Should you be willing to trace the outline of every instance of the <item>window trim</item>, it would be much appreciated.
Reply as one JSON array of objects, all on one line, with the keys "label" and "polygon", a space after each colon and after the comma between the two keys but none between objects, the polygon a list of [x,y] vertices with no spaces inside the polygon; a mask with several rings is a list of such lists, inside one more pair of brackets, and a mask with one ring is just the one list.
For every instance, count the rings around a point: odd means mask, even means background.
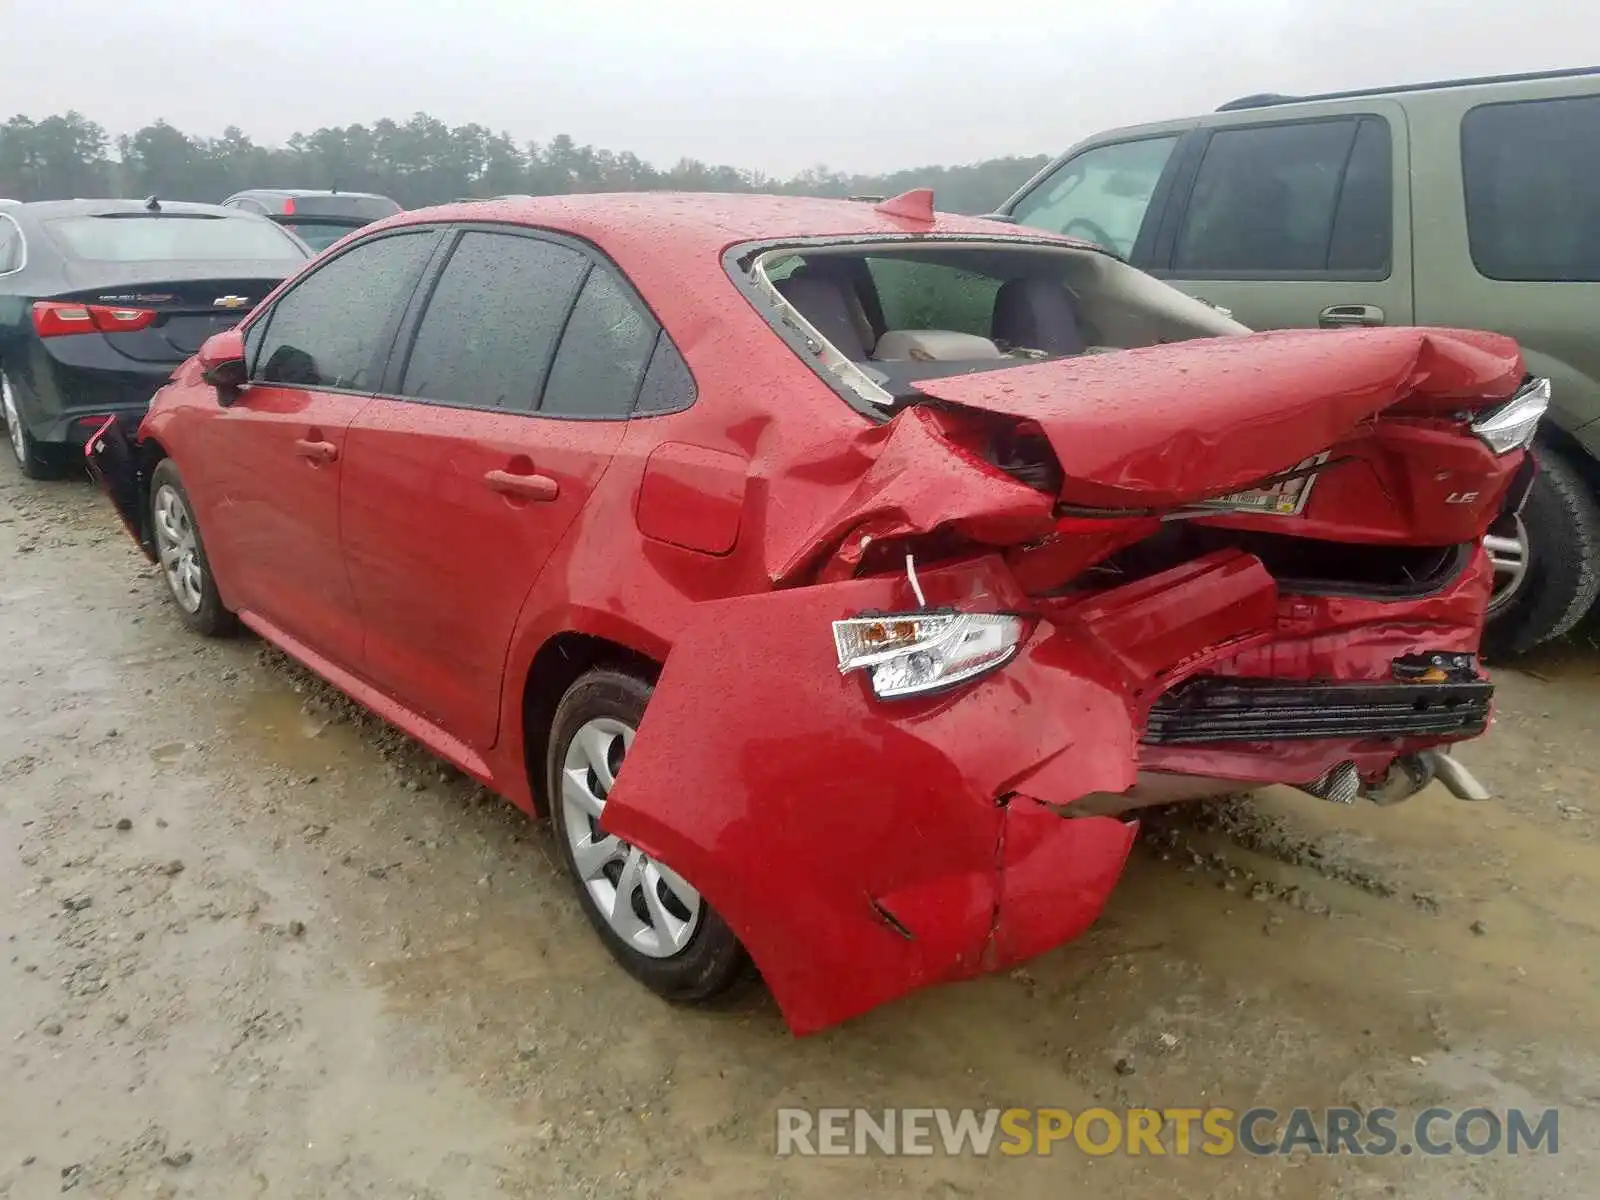
[{"label": "window trim", "polygon": [[[1281,120],[1230,121],[1208,125],[1195,132],[1196,147],[1172,198],[1173,220],[1162,231],[1161,245],[1146,270],[1158,279],[1204,282],[1386,282],[1394,277],[1397,213],[1394,161],[1395,137],[1394,125],[1387,115],[1373,111],[1357,111]],[[1321,124],[1345,123],[1355,125],[1340,176],[1329,227],[1330,242],[1344,193],[1345,180],[1362,123],[1368,119],[1382,121],[1389,147],[1389,246],[1384,267],[1352,270],[1199,270],[1176,267],[1175,262],[1179,242],[1189,216],[1198,179],[1215,136],[1222,133]]]},{"label": "window trim", "polygon": [[28,261],[28,245],[26,235],[21,223],[17,221],[8,213],[0,212],[0,218],[9,223],[16,232],[17,240],[20,248],[18,262],[15,267],[0,272],[0,278],[8,277],[19,273],[27,267]]},{"label": "window trim", "polygon": [[[243,326],[241,332],[246,341],[257,327],[261,325],[263,342],[271,333],[270,325],[284,301],[298,291],[308,281],[357,250],[389,237],[431,235],[436,239],[435,244],[423,257],[423,266],[411,283],[411,292],[391,316],[388,324],[378,338],[378,347],[374,352],[374,364],[379,368],[376,377],[382,383],[402,320],[414,298],[418,287],[437,255],[441,227],[429,224],[399,226],[378,232],[353,243],[330,257],[312,259],[310,268],[297,275],[260,315]],[[254,373],[257,363],[248,359],[246,365],[249,376],[242,390],[247,393],[253,387],[291,389],[343,395],[368,396],[375,394],[373,388],[350,388],[329,386],[303,387],[256,379]]]},{"label": "window trim", "polygon": [[[660,318],[622,268],[596,244],[559,230],[513,222],[473,220],[444,223],[438,227],[446,234],[406,308],[396,333],[377,397],[388,401],[549,420],[590,421],[618,421],[670,415],[687,410],[699,399],[699,385],[690,362],[671,337]],[[549,242],[579,252],[587,264],[567,301],[567,308],[540,374],[532,408],[524,410],[406,395],[400,390],[421,323],[442,274],[461,239],[469,232],[517,236]],[[577,304],[595,268],[609,269],[626,296],[656,331],[627,412],[622,414],[585,414],[544,412],[544,390]],[[668,342],[684,364],[692,385],[688,402],[676,408],[637,413],[637,403],[649,362],[663,338]]]},{"label": "window trim", "polygon": [[1512,100],[1486,101],[1470,106],[1461,115],[1458,127],[1458,152],[1464,225],[1468,246],[1468,256],[1477,275],[1487,282],[1506,284],[1544,285],[1555,284],[1598,284],[1599,278],[1534,278],[1493,275],[1480,263],[1473,235],[1473,208],[1471,194],[1467,184],[1467,122],[1476,113],[1489,109],[1583,101],[1600,103],[1600,92],[1571,92],[1556,95],[1541,95]]}]

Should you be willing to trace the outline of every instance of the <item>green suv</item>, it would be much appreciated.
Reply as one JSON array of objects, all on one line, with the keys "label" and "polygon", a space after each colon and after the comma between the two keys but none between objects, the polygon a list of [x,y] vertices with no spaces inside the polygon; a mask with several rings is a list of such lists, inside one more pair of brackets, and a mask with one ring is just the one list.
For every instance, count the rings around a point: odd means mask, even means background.
[{"label": "green suv", "polygon": [[1518,338],[1531,372],[1553,380],[1553,403],[1536,447],[1541,472],[1520,515],[1505,517],[1486,540],[1497,570],[1488,631],[1491,647],[1514,653],[1566,632],[1585,615],[1600,585],[1600,67],[1303,97],[1262,95],[1236,100],[1205,116],[1102,133],[1074,147],[1023,186],[996,214],[1003,219],[1093,241],[1254,328],[1420,325],[1490,329]]}]

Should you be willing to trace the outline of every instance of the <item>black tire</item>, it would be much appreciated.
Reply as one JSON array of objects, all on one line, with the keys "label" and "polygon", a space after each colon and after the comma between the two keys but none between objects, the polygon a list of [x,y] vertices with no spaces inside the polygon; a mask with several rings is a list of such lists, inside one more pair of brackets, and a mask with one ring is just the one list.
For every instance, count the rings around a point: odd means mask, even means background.
[{"label": "black tire", "polygon": [[164,568],[161,573],[163,587],[183,623],[192,630],[206,637],[225,637],[233,635],[238,629],[237,617],[222,604],[205,548],[204,540],[179,472],[171,459],[163,459],[152,473],[149,490],[147,519],[155,539],[156,511],[163,489],[170,488],[180,498],[189,516],[195,547],[195,559],[200,571],[200,600],[197,608],[190,610],[179,599],[176,591]]},{"label": "black tire", "polygon": [[[5,449],[9,451],[25,478],[37,481],[59,479],[65,474],[67,459],[66,447],[40,443],[33,436],[19,415],[16,432],[22,443],[20,450],[11,439],[12,427],[4,408],[0,406],[0,423],[5,426],[8,437]],[[20,401],[16,400],[14,387],[7,378],[4,385],[11,389],[13,403],[20,407]],[[0,376],[5,372],[0,366]]]},{"label": "black tire", "polygon": [[1568,632],[1588,613],[1600,592],[1600,508],[1586,480],[1574,466],[1549,447],[1535,447],[1539,470],[1522,512],[1528,543],[1528,570],[1524,582],[1505,608],[1491,618],[1485,633],[1485,650],[1495,656],[1515,656]]},{"label": "black tire", "polygon": [[574,859],[572,845],[567,835],[567,813],[562,798],[562,770],[570,744],[586,723],[605,717],[637,729],[652,690],[651,684],[619,670],[595,669],[580,677],[566,692],[553,718],[546,768],[547,797],[559,851],[585,915],[612,956],[631,975],[665,999],[681,1004],[711,1001],[752,976],[747,953],[725,922],[702,898],[699,923],[685,946],[668,957],[653,957],[631,946],[613,929],[586,885]]}]

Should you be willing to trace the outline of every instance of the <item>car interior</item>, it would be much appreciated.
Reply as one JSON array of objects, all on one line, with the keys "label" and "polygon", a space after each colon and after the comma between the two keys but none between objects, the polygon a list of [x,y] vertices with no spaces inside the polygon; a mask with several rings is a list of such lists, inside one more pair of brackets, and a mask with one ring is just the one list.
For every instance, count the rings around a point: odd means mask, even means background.
[{"label": "car interior", "polygon": [[970,244],[900,248],[805,251],[774,256],[767,276],[778,297],[816,333],[895,400],[915,397],[917,380],[1209,336],[1247,332],[1222,314],[1103,254]]}]

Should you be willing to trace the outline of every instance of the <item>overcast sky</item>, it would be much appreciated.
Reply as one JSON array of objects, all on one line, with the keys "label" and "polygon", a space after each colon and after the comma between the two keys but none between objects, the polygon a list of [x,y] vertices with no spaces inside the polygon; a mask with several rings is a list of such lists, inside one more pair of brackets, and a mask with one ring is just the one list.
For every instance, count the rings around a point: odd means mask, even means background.
[{"label": "overcast sky", "polygon": [[1398,0],[1001,0],[749,0],[725,4],[707,0],[452,0],[0,0],[0,117],[79,109],[116,135],[162,117],[193,134],[214,135],[233,123],[261,142],[278,143],[295,131],[427,112],[452,124],[476,122],[526,141],[560,134],[664,164],[685,156],[786,174],[818,163],[861,172],[1059,150],[1096,129],[1194,112],[1247,92],[1327,90],[1409,80],[1566,66],[1600,56],[1600,7],[1589,0]]}]

